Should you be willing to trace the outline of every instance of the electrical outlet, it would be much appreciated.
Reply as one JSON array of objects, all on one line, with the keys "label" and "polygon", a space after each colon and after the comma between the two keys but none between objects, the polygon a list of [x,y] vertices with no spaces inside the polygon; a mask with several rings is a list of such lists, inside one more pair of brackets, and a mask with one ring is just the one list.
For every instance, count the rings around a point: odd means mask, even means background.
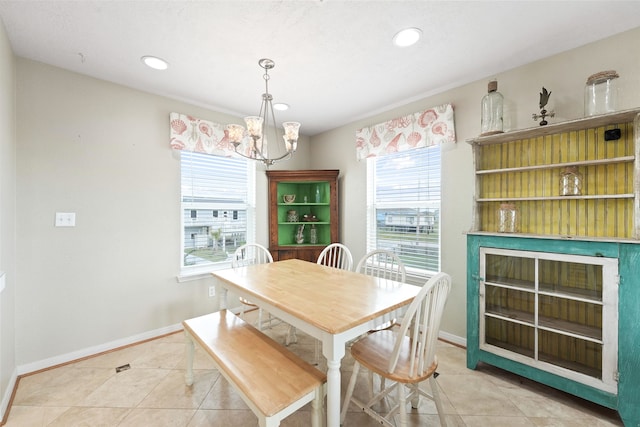
[{"label": "electrical outlet", "polygon": [[214,297],[216,293],[216,291],[215,293],[216,289],[215,286],[210,286],[209,289],[209,297]]},{"label": "electrical outlet", "polygon": [[55,226],[58,227],[75,227],[75,218],[76,214],[74,213],[56,212],[55,217]]}]

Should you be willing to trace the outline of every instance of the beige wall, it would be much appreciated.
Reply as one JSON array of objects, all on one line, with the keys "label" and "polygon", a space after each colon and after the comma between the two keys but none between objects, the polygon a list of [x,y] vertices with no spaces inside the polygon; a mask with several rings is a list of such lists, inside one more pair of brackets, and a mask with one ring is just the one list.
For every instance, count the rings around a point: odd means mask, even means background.
[{"label": "beige wall", "polygon": [[[179,324],[184,319],[215,309],[215,299],[206,296],[213,279],[177,283],[180,258],[180,210],[179,159],[168,147],[168,120],[170,112],[175,111],[223,123],[239,120],[229,116],[98,80],[32,61],[18,59],[17,85],[18,145],[17,151],[18,267],[20,282],[17,294],[16,330],[20,331],[16,347],[17,363],[34,369],[40,361],[62,355],[73,356],[76,352]],[[266,182],[263,170],[258,170],[258,241],[266,245]],[[76,212],[76,228],[54,228],[55,212]],[[305,167],[307,143],[301,149],[298,167]]]},{"label": "beige wall", "polygon": [[14,69],[15,59],[5,32],[4,25],[0,19],[0,273],[5,272],[5,287],[0,293],[0,419],[3,417],[16,375],[16,362],[14,350],[15,340],[15,312],[14,297],[16,286],[15,251],[15,193],[15,152],[16,148],[15,127],[15,74]]},{"label": "beige wall", "polygon": [[[16,63],[17,101],[17,265],[15,293],[15,364],[27,371],[170,328],[186,318],[215,309],[215,301],[206,297],[210,279],[178,283],[176,279],[180,256],[179,161],[168,148],[168,115],[172,110],[223,123],[239,120],[226,115],[19,58]],[[356,259],[365,252],[365,163],[355,161],[354,138],[355,129],[448,101],[454,104],[458,144],[443,151],[443,270],[453,274],[454,286],[442,330],[464,340],[465,332],[466,231],[470,227],[473,180],[471,150],[465,140],[479,134],[479,103],[486,90],[487,78],[301,141],[300,150],[294,160],[277,166],[286,169],[333,168],[341,169],[342,240],[353,249]],[[542,85],[553,91],[552,99],[560,120],[582,116],[582,89],[588,74],[606,69],[618,69],[623,92],[621,108],[637,107],[640,101],[638,30],[634,31],[496,76],[507,103],[512,128],[535,127],[529,116],[537,110],[538,94]],[[267,244],[266,183],[262,169],[258,172],[258,242]],[[13,61],[4,39],[0,38],[0,91],[11,91],[11,79],[3,78],[6,57]],[[77,212],[76,228],[54,228],[54,213],[63,211]],[[11,132],[0,147],[4,178],[5,156],[12,151]],[[0,114],[0,124],[13,121],[13,110]],[[0,219],[5,233],[7,211],[3,202]],[[5,234],[0,261],[14,259],[4,254]]]},{"label": "beige wall", "polygon": [[539,93],[543,85],[552,92],[549,105],[557,114],[550,123],[583,117],[583,89],[588,76],[598,71],[614,69],[620,74],[619,109],[640,107],[640,51],[638,47],[640,28],[604,40],[472,83],[443,93],[433,95],[407,105],[338,128],[312,138],[312,167],[317,168],[339,168],[341,172],[341,238],[353,251],[355,260],[365,254],[366,182],[366,161],[358,162],[355,158],[355,133],[357,129],[444,103],[453,103],[458,144],[443,149],[442,164],[442,270],[452,275],[453,287],[443,320],[442,330],[455,339],[466,337],[466,231],[470,230],[474,182],[471,146],[464,141],[479,135],[480,130],[480,102],[487,90],[487,82],[492,78],[498,78],[498,87],[505,99],[505,120],[511,130],[539,126],[530,116],[538,111]]}]

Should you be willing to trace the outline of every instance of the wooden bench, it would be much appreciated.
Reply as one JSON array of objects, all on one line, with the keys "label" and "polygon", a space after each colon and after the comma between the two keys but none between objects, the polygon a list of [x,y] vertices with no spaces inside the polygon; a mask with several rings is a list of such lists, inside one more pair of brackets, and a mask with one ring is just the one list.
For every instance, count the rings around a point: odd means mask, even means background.
[{"label": "wooden bench", "polygon": [[236,390],[258,418],[260,427],[279,427],[280,421],[309,402],[312,404],[311,423],[312,427],[320,427],[323,423],[323,405],[326,375],[228,310],[221,311],[183,321],[187,342],[187,364],[186,381],[187,385],[193,385],[193,367],[194,343],[198,344],[213,360],[219,371]]}]

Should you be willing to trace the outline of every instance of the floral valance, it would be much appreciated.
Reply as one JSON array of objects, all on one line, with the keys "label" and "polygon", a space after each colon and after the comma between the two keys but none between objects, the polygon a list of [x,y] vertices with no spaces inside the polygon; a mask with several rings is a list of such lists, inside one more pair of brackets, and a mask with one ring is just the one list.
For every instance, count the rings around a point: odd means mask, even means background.
[{"label": "floral valance", "polygon": [[456,141],[455,133],[453,108],[451,104],[445,104],[366,128],[360,129],[356,132],[356,150],[358,161],[370,157],[381,156],[402,151]]},{"label": "floral valance", "polygon": [[170,142],[171,148],[178,150],[184,150],[221,156],[228,157],[234,154],[234,147],[229,140],[227,131],[224,125],[178,113],[170,113]]}]

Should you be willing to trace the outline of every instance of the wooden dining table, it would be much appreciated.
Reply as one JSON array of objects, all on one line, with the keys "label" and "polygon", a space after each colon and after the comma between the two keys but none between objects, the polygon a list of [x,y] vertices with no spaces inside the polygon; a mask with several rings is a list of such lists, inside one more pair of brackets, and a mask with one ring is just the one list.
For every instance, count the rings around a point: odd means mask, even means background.
[{"label": "wooden dining table", "polygon": [[340,363],[345,354],[347,343],[374,328],[396,317],[400,316],[419,291],[420,287],[390,280],[334,268],[296,259],[221,270],[212,273],[217,279],[220,309],[227,308],[227,297],[228,291],[245,298],[287,323],[317,339],[322,343],[322,353],[327,361],[327,427],[338,427],[340,423],[341,385]]}]

